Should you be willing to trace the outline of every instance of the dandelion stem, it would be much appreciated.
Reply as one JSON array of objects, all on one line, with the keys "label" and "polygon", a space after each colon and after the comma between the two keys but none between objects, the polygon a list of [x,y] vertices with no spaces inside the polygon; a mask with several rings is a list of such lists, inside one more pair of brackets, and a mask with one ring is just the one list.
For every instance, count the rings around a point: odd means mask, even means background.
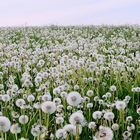
[{"label": "dandelion stem", "polygon": [[120,113],[120,123],[122,127],[122,130],[124,130],[124,110],[121,110]]},{"label": "dandelion stem", "polygon": [[79,140],[79,129],[77,124],[76,126],[76,136],[75,140]]},{"label": "dandelion stem", "polygon": [[15,135],[15,139],[18,140],[17,133]]},{"label": "dandelion stem", "polygon": [[7,133],[5,133],[5,140],[7,140]]},{"label": "dandelion stem", "polygon": [[4,136],[2,131],[1,133],[1,136],[2,140],[4,140]]},{"label": "dandelion stem", "polygon": [[67,132],[66,140],[69,140],[69,134]]},{"label": "dandelion stem", "polygon": [[49,114],[47,114],[47,117],[46,126],[47,136],[48,134],[49,122]]},{"label": "dandelion stem", "polygon": [[39,119],[41,125],[41,110],[39,108]]}]

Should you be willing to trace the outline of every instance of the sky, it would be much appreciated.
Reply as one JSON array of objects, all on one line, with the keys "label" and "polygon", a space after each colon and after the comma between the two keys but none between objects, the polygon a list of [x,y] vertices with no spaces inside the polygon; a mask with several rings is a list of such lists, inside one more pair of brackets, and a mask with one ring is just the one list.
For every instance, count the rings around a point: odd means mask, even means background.
[{"label": "sky", "polygon": [[133,24],[140,24],[140,0],[0,0],[0,26],[32,26],[55,25],[100,25],[105,24],[112,25]]}]

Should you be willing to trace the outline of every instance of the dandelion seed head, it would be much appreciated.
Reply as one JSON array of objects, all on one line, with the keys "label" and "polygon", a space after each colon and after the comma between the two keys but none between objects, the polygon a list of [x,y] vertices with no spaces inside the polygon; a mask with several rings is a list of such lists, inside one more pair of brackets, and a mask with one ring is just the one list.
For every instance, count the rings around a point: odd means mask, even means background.
[{"label": "dandelion seed head", "polygon": [[7,132],[10,128],[11,124],[10,120],[6,117],[4,116],[0,116],[0,132]]},{"label": "dandelion seed head", "polygon": [[69,121],[70,123],[74,125],[78,124],[82,124],[83,123],[85,119],[82,113],[80,112],[75,112],[70,116]]},{"label": "dandelion seed head", "polygon": [[41,108],[44,113],[47,113],[51,114],[55,112],[56,111],[56,107],[55,103],[50,101],[47,101],[41,104]]},{"label": "dandelion seed head", "polygon": [[112,140],[113,138],[113,131],[108,127],[101,126],[100,125],[99,130],[95,135],[96,139],[99,140]]},{"label": "dandelion seed head", "polygon": [[80,104],[81,102],[81,95],[77,92],[72,92],[68,94],[67,99],[67,103],[72,106],[76,106]]}]

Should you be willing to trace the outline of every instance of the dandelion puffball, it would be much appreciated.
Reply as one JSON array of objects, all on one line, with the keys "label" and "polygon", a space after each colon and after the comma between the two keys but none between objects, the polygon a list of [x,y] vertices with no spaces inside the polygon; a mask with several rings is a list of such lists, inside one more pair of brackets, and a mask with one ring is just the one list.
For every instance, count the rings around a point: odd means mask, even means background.
[{"label": "dandelion puffball", "polygon": [[56,106],[54,102],[50,101],[47,101],[41,104],[41,108],[44,113],[48,113],[51,114],[55,112],[56,110]]},{"label": "dandelion puffball", "polygon": [[117,109],[120,110],[124,110],[126,107],[126,103],[123,101],[116,101],[116,103],[115,104]]},{"label": "dandelion puffball", "polygon": [[21,132],[21,128],[18,123],[16,123],[12,125],[10,129],[10,130],[12,134],[16,134]]},{"label": "dandelion puffball", "polygon": [[101,126],[100,125],[99,130],[100,131],[96,132],[95,136],[97,140],[112,140],[113,138],[113,131],[110,129],[112,128]]},{"label": "dandelion puffball", "polygon": [[119,129],[119,125],[116,123],[115,122],[112,126],[112,129],[115,131]]},{"label": "dandelion puffball", "polygon": [[[76,126],[72,124],[66,124],[63,129],[68,133],[74,135],[76,135]],[[78,126],[78,132],[80,135],[82,131],[82,127],[80,126]]]},{"label": "dandelion puffball", "polygon": [[94,111],[92,115],[95,120],[98,119],[100,119],[102,116],[102,112],[100,111],[95,111],[95,113]]},{"label": "dandelion puffball", "polygon": [[104,116],[103,116],[106,120],[110,121],[114,119],[115,116],[113,112],[105,112]]},{"label": "dandelion puffball", "polygon": [[56,138],[60,139],[61,137],[62,139],[66,138],[66,131],[63,129],[58,129],[55,134]]},{"label": "dandelion puffball", "polygon": [[21,108],[26,104],[24,99],[17,99],[16,102],[16,106]]},{"label": "dandelion puffball", "polygon": [[96,128],[96,123],[94,122],[89,122],[88,127],[89,129],[93,129]]},{"label": "dandelion puffball", "polygon": [[69,93],[67,97],[67,103],[72,106],[77,106],[81,103],[81,99],[82,99],[80,94],[79,93],[74,91],[74,92]]},{"label": "dandelion puffball", "polygon": [[10,128],[11,124],[10,120],[6,117],[4,116],[0,116],[0,132],[7,132]]},{"label": "dandelion puffball", "polygon": [[110,91],[112,91],[112,92],[116,91],[116,87],[117,86],[113,85],[110,87]]},{"label": "dandelion puffball", "polygon": [[83,114],[79,112],[74,112],[70,117],[69,122],[74,125],[78,124],[82,124],[84,121],[85,120]]},{"label": "dandelion puffball", "polygon": [[27,123],[29,119],[27,115],[21,115],[19,118],[19,122],[22,124],[26,124]]}]

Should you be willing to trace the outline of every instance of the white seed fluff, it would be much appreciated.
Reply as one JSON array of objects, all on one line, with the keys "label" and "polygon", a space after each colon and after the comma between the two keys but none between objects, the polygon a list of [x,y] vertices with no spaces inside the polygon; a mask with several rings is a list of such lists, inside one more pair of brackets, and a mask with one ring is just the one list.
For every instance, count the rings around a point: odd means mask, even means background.
[{"label": "white seed fluff", "polygon": [[12,134],[16,134],[21,132],[21,128],[18,123],[16,123],[12,125],[10,129],[10,130]]},{"label": "white seed fluff", "polygon": [[113,112],[106,112],[103,117],[107,120],[109,121],[113,120],[115,116]]},{"label": "white seed fluff", "polygon": [[100,119],[102,116],[102,112],[100,111],[95,111],[95,113],[94,111],[92,115],[95,120],[98,119]]},{"label": "white seed fluff", "polygon": [[22,115],[19,117],[19,121],[22,125],[23,124],[29,123],[28,122],[29,119],[27,115]]},{"label": "white seed fluff", "polygon": [[120,110],[124,110],[126,107],[126,103],[123,101],[116,101],[116,103],[115,104],[117,109]]},{"label": "white seed fluff", "polygon": [[95,136],[97,140],[112,140],[113,138],[113,131],[108,127],[101,126],[100,125],[99,130],[100,131],[96,132]]},{"label": "white seed fluff", "polygon": [[70,117],[69,122],[74,125],[78,124],[82,124],[84,121],[85,120],[83,114],[80,112],[74,112]]},{"label": "white seed fluff", "polygon": [[41,108],[44,113],[48,113],[51,114],[55,112],[56,110],[56,106],[54,102],[50,101],[47,101],[41,104]]},{"label": "white seed fluff", "polygon": [[69,93],[67,97],[67,103],[72,106],[77,106],[81,103],[81,99],[82,99],[80,94],[79,93],[74,91],[74,92]]},{"label": "white seed fluff", "polygon": [[58,129],[55,134],[56,138],[61,139],[65,139],[66,137],[66,131],[63,129]]},{"label": "white seed fluff", "polygon": [[11,124],[10,120],[6,117],[4,116],[0,116],[0,132],[7,132],[10,128]]}]

